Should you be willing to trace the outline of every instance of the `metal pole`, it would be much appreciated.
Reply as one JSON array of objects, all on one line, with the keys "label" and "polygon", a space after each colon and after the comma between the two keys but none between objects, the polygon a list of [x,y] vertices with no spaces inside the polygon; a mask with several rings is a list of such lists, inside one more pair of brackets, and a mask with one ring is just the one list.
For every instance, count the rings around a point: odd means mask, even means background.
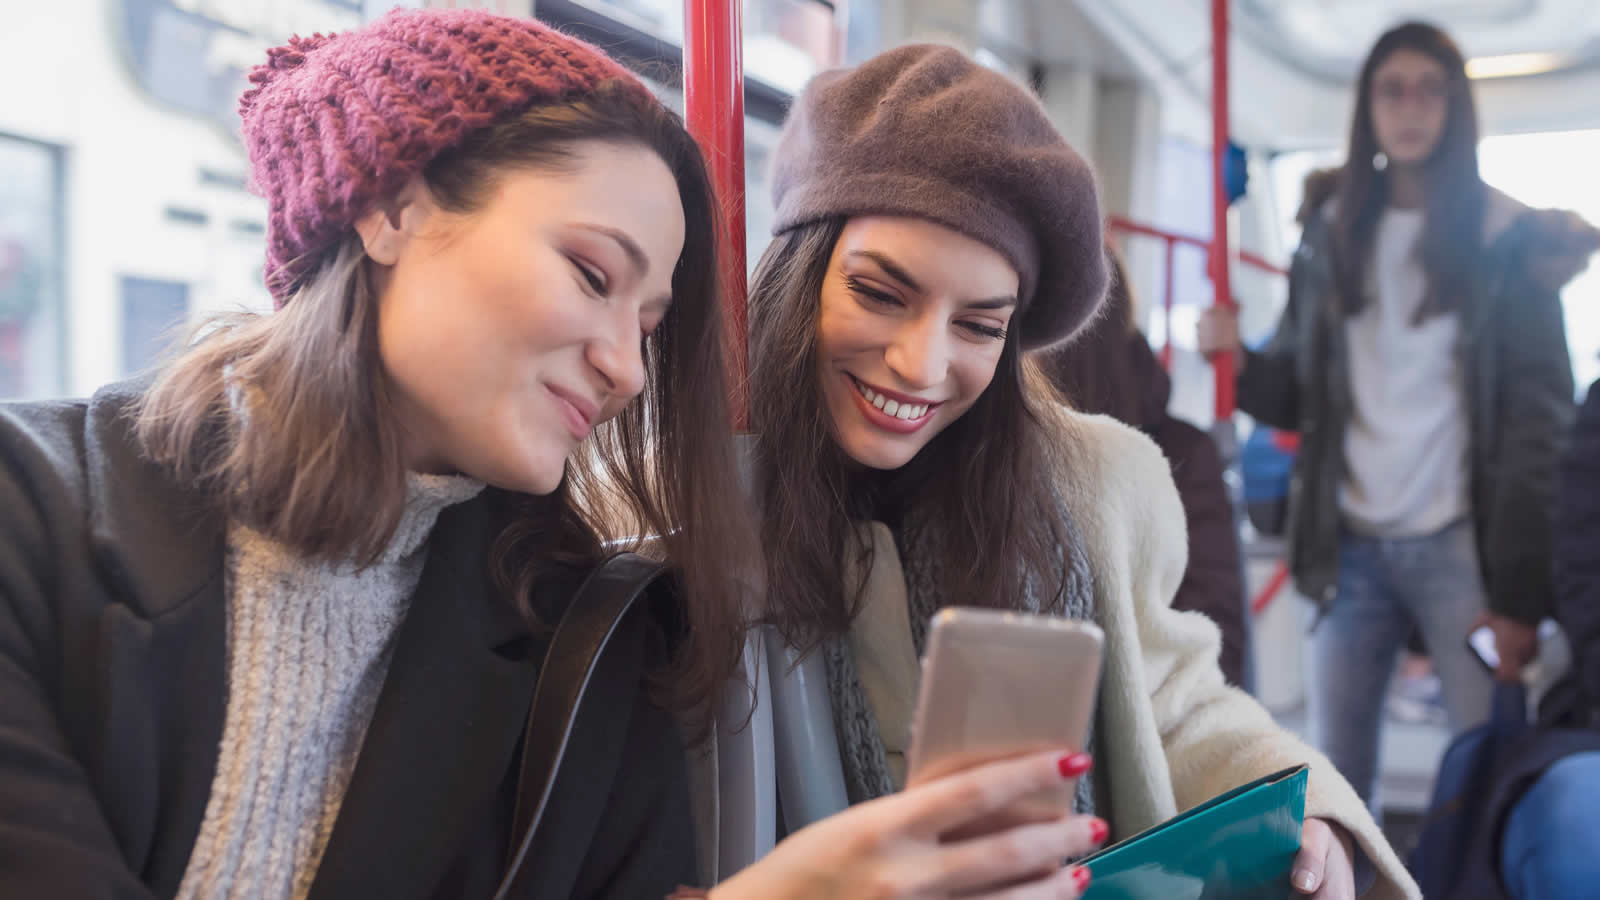
[{"label": "metal pole", "polygon": [[1172,313],[1174,305],[1175,285],[1175,250],[1178,242],[1168,237],[1165,242],[1165,261],[1163,311],[1163,332],[1164,338],[1160,358],[1163,368],[1170,373],[1172,366]]},{"label": "metal pole", "polygon": [[[1230,285],[1230,264],[1228,248],[1228,207],[1224,171],[1229,135],[1229,106],[1228,53],[1229,47],[1228,0],[1212,0],[1213,197],[1213,231],[1210,253],[1209,267],[1215,290],[1215,304],[1228,309],[1236,308]],[[1217,354],[1212,360],[1215,378],[1215,402],[1216,418],[1219,423],[1230,419],[1235,409],[1235,360],[1231,354]]]},{"label": "metal pole", "polygon": [[[751,485],[752,445],[747,430],[747,338],[742,49],[741,0],[684,0],[683,90],[687,125],[704,152],[719,203],[722,232],[719,282],[723,295],[730,371],[733,379],[731,400],[741,472],[747,491]],[[762,629],[748,630],[737,676],[756,686],[754,692],[731,690],[724,694],[717,737],[721,795],[740,798],[740,802],[721,808],[717,878],[724,878],[772,852],[777,834],[777,758],[773,745],[773,701]]]},{"label": "metal pole", "polygon": [[747,389],[746,274],[744,191],[744,124],[741,5],[739,0],[684,0],[685,28],[683,55],[683,85],[687,125],[707,157],[710,173],[719,201],[723,231],[721,285],[724,298],[734,396],[733,407],[737,430],[745,429]]}]

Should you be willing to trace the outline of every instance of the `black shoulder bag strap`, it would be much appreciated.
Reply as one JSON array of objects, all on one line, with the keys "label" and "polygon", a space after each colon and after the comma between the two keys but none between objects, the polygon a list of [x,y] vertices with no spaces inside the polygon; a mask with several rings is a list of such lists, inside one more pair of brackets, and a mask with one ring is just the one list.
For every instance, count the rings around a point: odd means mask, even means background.
[{"label": "black shoulder bag strap", "polygon": [[570,748],[598,771],[617,767],[628,720],[625,710],[608,710],[580,717],[579,708],[596,675],[601,657],[611,645],[623,665],[616,676],[633,682],[623,687],[631,694],[643,676],[644,623],[639,616],[628,616],[636,601],[667,569],[666,564],[623,552],[604,561],[585,580],[557,626],[536,685],[525,729],[513,820],[513,841],[507,869],[494,900],[505,900],[524,879],[519,877],[546,810],[552,806],[552,797],[584,790],[581,780],[559,781],[558,774]]}]

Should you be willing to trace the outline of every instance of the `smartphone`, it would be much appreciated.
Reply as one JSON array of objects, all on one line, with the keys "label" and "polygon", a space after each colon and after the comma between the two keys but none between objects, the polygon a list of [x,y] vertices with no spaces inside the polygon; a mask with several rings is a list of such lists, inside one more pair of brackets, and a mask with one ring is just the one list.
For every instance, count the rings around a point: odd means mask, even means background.
[{"label": "smartphone", "polygon": [[1499,658],[1492,629],[1488,625],[1483,625],[1470,632],[1467,638],[1467,645],[1474,655],[1491,674],[1497,671],[1499,666]]},{"label": "smartphone", "polygon": [[[932,622],[922,671],[908,759],[908,783],[928,780],[995,759],[1054,748],[1083,750],[1096,704],[1104,640],[1103,632],[1092,623],[1062,618],[983,609],[949,608],[937,613]],[[1067,781],[1025,804],[1033,812],[1047,817],[1071,810],[1075,783]]]}]

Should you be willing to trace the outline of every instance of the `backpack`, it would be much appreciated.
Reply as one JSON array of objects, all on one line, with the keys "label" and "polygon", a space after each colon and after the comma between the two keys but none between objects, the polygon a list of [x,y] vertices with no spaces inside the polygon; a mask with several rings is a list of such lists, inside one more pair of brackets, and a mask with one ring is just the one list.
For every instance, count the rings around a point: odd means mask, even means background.
[{"label": "backpack", "polygon": [[1287,528],[1289,490],[1299,439],[1297,434],[1257,424],[1241,449],[1240,462],[1246,515],[1254,529],[1260,534],[1271,537],[1281,537]]}]

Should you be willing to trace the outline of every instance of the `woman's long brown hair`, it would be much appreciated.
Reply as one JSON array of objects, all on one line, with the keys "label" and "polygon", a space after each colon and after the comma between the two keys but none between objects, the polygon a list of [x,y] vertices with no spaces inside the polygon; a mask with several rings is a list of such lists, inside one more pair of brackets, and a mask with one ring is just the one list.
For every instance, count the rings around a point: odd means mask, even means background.
[{"label": "woman's long brown hair", "polygon": [[[595,563],[610,549],[657,539],[681,575],[685,619],[672,666],[655,675],[658,696],[680,709],[701,712],[724,690],[737,665],[745,615],[734,577],[751,564],[753,543],[733,460],[727,371],[716,277],[718,217],[703,158],[677,116],[632,86],[615,86],[570,104],[540,106],[484,131],[428,165],[423,178],[443,208],[465,214],[479,208],[490,198],[498,176],[513,169],[560,171],[584,141],[641,145],[660,155],[675,177],[686,221],[685,243],[673,275],[673,304],[642,350],[647,377],[643,394],[574,454],[561,486],[548,497],[517,496],[513,521],[494,543],[493,575],[532,618],[535,586],[546,574]],[[405,509],[406,469],[377,343],[377,301],[360,241],[353,232],[326,253],[282,310],[270,316],[237,316],[218,323],[159,374],[138,408],[137,431],[146,454],[211,491],[231,517],[260,529],[310,558],[373,560],[389,542]]]},{"label": "woman's long brown hair", "polygon": [[1106,299],[1097,317],[1064,347],[1048,349],[1037,354],[1038,363],[1071,408],[1081,412],[1106,415],[1136,427],[1152,424],[1145,420],[1148,379],[1141,368],[1136,343],[1146,340],[1137,328],[1132,295],[1119,254],[1108,246],[1107,254],[1111,275]]},{"label": "woman's long brown hair", "polygon": [[1333,242],[1340,309],[1347,315],[1357,315],[1368,301],[1367,279],[1378,223],[1388,202],[1388,174],[1372,162],[1380,151],[1372,117],[1372,88],[1377,69],[1396,51],[1409,50],[1427,55],[1446,71],[1448,106],[1444,130],[1424,169],[1425,223],[1419,249],[1420,259],[1429,287],[1419,317],[1453,310],[1470,288],[1474,260],[1481,250],[1487,189],[1480,176],[1477,151],[1480,128],[1463,55],[1448,35],[1433,25],[1407,22],[1380,36],[1361,69],[1346,161],[1341,172]]},{"label": "woman's long brown hair", "polygon": [[862,580],[846,584],[846,556],[864,550],[854,538],[858,524],[873,519],[894,520],[909,510],[933,518],[951,583],[943,586],[948,598],[963,605],[1014,608],[1029,577],[1048,594],[1040,600],[1048,610],[1062,603],[1066,578],[1059,550],[1068,538],[1054,503],[1052,437],[1038,404],[1058,402],[1040,375],[1024,364],[1015,332],[1008,337],[992,383],[969,411],[932,440],[909,464],[894,472],[869,471],[850,460],[839,448],[819,384],[817,340],[821,290],[844,221],[835,219],[798,227],[776,237],[755,269],[750,290],[750,422],[756,435],[755,486],[765,561],[766,616],[792,645],[804,650],[847,630],[858,610],[869,560],[856,559]]}]

